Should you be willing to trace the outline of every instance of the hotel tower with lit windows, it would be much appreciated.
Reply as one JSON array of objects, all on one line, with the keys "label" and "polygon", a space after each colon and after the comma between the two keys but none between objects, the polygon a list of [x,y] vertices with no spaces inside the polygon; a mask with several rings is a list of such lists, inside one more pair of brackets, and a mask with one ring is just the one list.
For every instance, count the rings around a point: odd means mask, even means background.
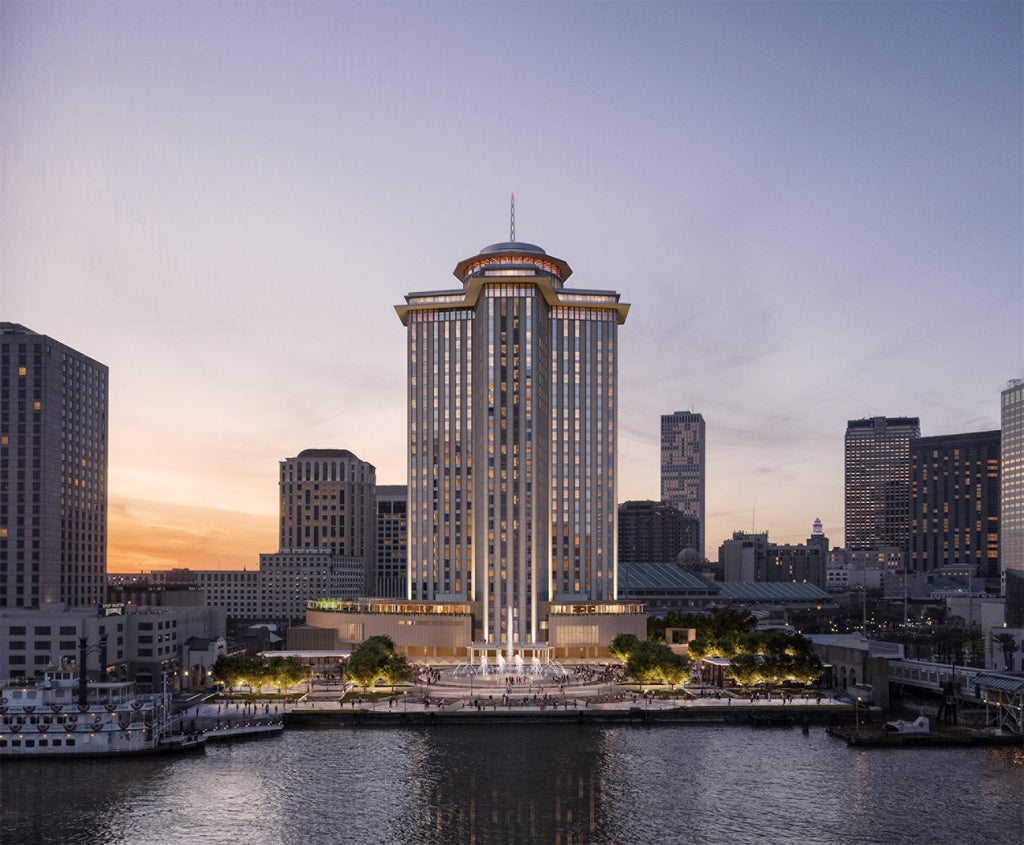
[{"label": "hotel tower with lit windows", "polygon": [[[569,264],[528,243],[512,241],[492,245],[455,266],[459,289],[411,293],[396,311],[408,331],[408,422],[409,426],[408,599],[473,603],[472,654],[518,653],[533,656],[553,643],[549,621],[561,616],[629,615],[639,609],[616,604],[616,477],[617,331],[630,310],[615,291],[566,289]],[[598,633],[593,629],[575,634],[581,647]]]},{"label": "hotel tower with lit windows", "polygon": [[512,237],[456,264],[459,288],[410,293],[396,309],[408,336],[408,411],[407,592],[404,598],[311,601],[301,634],[309,647],[344,647],[384,633],[409,657],[487,663],[589,659],[605,656],[617,632],[646,637],[646,616],[640,601],[617,601],[616,516],[617,331],[630,310],[616,292],[566,288],[570,265]]}]

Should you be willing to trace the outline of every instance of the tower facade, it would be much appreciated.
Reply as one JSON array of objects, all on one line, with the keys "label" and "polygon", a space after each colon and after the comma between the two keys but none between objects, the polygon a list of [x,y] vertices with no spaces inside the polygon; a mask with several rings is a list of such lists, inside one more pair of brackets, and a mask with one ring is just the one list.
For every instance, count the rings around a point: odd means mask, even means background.
[{"label": "tower facade", "polygon": [[699,539],[699,524],[697,519],[683,514],[677,509],[663,502],[643,501],[627,501],[618,506],[618,561],[632,563],[676,563],[680,553],[687,549],[696,549]]},{"label": "tower facade", "polygon": [[919,572],[957,564],[971,564],[983,578],[995,580],[999,577],[1000,430],[993,431],[919,438],[911,441],[911,535],[909,569]]},{"label": "tower facade", "polygon": [[0,323],[0,607],[35,607],[48,602],[64,602],[70,606],[96,605],[104,600],[106,574],[108,418],[108,367],[67,346],[14,323]]},{"label": "tower facade", "polygon": [[407,594],[407,547],[408,527],[407,512],[408,490],[407,485],[377,485],[376,492],[377,570],[375,596],[385,598],[405,598]]},{"label": "tower facade", "polygon": [[1000,563],[1003,570],[1014,570],[1024,578],[1024,379],[1015,379],[1010,381],[1001,396],[1000,547]]},{"label": "tower facade", "polygon": [[917,417],[873,417],[848,422],[845,437],[845,547],[854,551],[896,547],[907,553],[910,534],[910,440],[920,436],[920,423]]},{"label": "tower facade", "polygon": [[408,330],[409,497],[408,502],[409,599],[474,602],[473,642],[511,646],[547,641],[547,603],[610,601],[616,598],[616,509],[617,329],[629,311],[616,292],[566,289],[570,266],[534,245],[512,241],[492,245],[455,266],[460,288],[410,294],[396,312]]},{"label": "tower facade", "polygon": [[687,516],[693,517],[699,521],[699,540],[698,551],[704,556],[706,531],[705,512],[705,421],[700,413],[682,412],[661,416],[661,500],[671,505]]},{"label": "tower facade", "polygon": [[306,449],[297,456],[280,462],[280,503],[279,554],[315,550],[344,558],[358,558],[362,563],[362,587],[357,591],[370,596],[376,587],[376,540],[375,467],[344,449]]}]

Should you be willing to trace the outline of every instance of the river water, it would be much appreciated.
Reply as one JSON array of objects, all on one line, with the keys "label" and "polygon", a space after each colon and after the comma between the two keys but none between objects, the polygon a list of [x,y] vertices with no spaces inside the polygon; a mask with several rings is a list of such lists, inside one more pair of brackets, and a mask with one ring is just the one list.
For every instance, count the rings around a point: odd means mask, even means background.
[{"label": "river water", "polygon": [[1020,748],[977,749],[857,750],[826,736],[823,730],[677,726],[514,725],[290,731],[277,738],[208,747],[204,756],[100,761],[3,761],[0,765],[0,842],[21,845],[64,842],[70,845],[190,843],[264,845],[485,843],[758,843],[943,844],[1024,842],[1024,754]]}]

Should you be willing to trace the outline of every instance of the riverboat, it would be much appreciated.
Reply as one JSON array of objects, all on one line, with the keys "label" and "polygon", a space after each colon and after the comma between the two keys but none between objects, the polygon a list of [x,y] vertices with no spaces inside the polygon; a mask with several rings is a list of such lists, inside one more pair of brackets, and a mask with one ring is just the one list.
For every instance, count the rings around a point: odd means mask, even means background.
[{"label": "riverboat", "polygon": [[41,679],[20,679],[0,684],[0,758],[40,758],[121,756],[199,751],[204,748],[205,736],[200,732],[183,731],[180,720],[172,715],[167,695],[135,694],[133,683],[122,681],[87,682],[73,669],[61,668],[46,672]]}]

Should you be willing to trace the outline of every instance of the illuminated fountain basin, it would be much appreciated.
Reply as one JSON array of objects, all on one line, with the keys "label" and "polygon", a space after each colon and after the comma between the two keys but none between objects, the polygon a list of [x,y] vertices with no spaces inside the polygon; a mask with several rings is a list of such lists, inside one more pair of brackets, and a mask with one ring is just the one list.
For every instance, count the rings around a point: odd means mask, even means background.
[{"label": "illuminated fountain basin", "polygon": [[525,664],[520,654],[515,654],[510,664],[502,653],[498,655],[496,664],[490,664],[486,654],[481,654],[478,665],[463,663],[450,670],[448,674],[454,678],[483,677],[502,678],[510,676],[523,676],[540,679],[547,678],[552,679],[568,677],[569,673],[561,663],[554,661],[543,663],[538,657],[533,657],[529,665]]}]

